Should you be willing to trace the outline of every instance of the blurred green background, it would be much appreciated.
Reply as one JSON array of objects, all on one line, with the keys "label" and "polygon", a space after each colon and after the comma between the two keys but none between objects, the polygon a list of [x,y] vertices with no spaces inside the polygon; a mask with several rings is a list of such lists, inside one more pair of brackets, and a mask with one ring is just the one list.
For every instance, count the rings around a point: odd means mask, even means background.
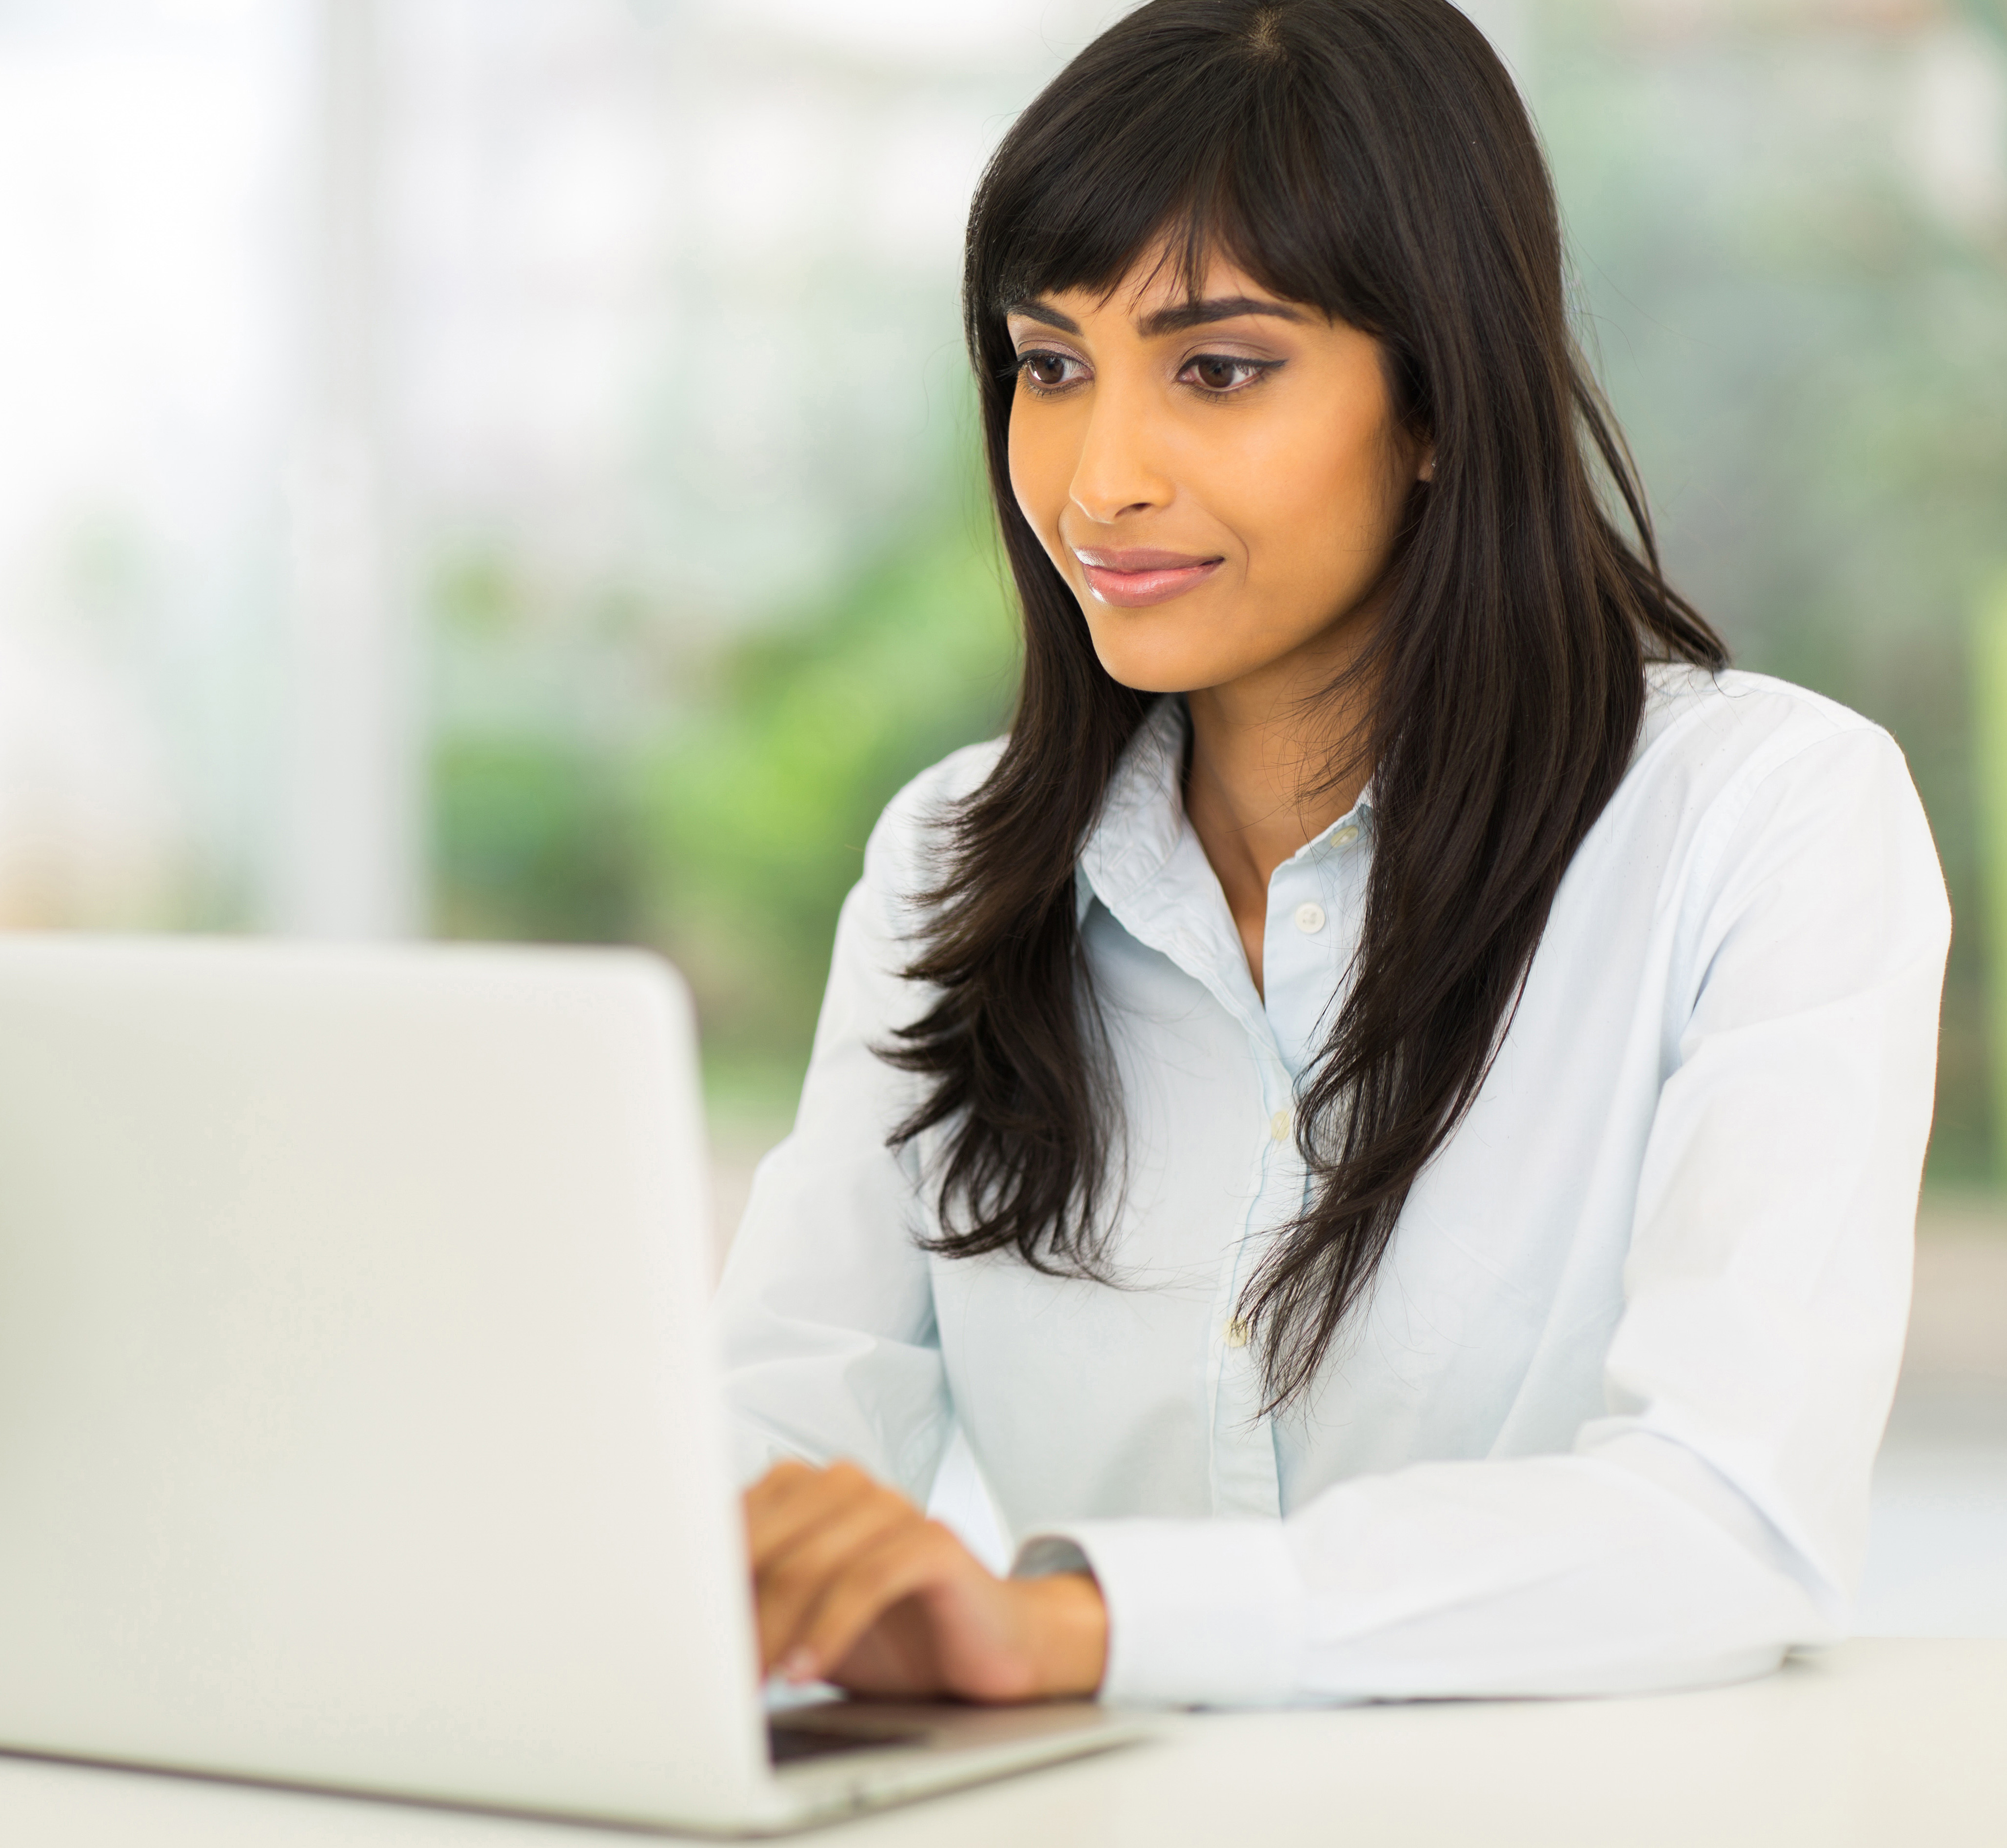
[{"label": "blurred green background", "polygon": [[[544,622],[501,557],[456,560],[443,572],[436,592],[445,723],[434,754],[439,928],[446,935],[556,941],[650,942],[670,954],[693,986],[701,1012],[712,1107],[750,1137],[784,1126],[802,1075],[840,903],[860,873],[862,848],[886,800],[912,775],[961,744],[998,733],[1009,712],[1017,659],[1014,605],[974,488],[964,471],[962,493],[919,508],[825,597],[777,609],[752,632],[694,661],[672,658],[648,678],[649,657],[618,598],[585,615]],[[520,688],[517,699],[495,697],[498,684]]]}]

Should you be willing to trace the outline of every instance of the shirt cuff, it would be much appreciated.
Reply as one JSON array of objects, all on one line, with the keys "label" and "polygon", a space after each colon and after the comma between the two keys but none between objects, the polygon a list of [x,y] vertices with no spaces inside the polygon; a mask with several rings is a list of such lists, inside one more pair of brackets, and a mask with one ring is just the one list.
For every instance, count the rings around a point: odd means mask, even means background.
[{"label": "shirt cuff", "polygon": [[1109,1614],[1109,1656],[1100,1698],[1112,1705],[1155,1706],[1260,1706],[1285,1705],[1299,1697],[1307,1639],[1308,1598],[1280,1521],[1127,1519],[1063,1525],[1035,1533],[1021,1546],[1012,1575],[1027,1578],[1085,1567],[1097,1580]]}]

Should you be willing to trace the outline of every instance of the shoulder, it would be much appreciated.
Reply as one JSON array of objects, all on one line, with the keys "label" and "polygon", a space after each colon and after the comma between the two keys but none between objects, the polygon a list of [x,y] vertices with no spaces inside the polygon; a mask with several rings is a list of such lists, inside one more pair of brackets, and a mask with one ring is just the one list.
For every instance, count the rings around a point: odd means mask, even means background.
[{"label": "shoulder", "polygon": [[1814,806],[1858,799],[1864,789],[1877,789],[1887,798],[1915,805],[1915,793],[1900,748],[1882,727],[1830,699],[1773,677],[1736,671],[1715,672],[1684,664],[1655,664],[1648,668],[1645,709],[1633,757],[1617,796],[1628,805],[1642,803],[1663,811],[1668,804],[1720,822],[1748,804],[1759,789],[1796,786]]},{"label": "shoulder", "polygon": [[883,811],[866,844],[865,883],[885,903],[895,905],[931,888],[939,881],[944,829],[958,807],[986,782],[1002,755],[1007,741],[997,738],[963,747],[917,775],[893,797]]},{"label": "shoulder", "polygon": [[1766,675],[1657,664],[1648,670],[1646,711],[1630,768],[1607,811],[1614,837],[1638,847],[1653,838],[1690,889],[1700,892],[1761,873],[1765,867],[1831,856],[1878,861],[1886,873],[1942,894],[1930,828],[1900,748],[1884,727],[1815,692]]},{"label": "shoulder", "polygon": [[1878,741],[1893,749],[1893,741],[1874,722],[1823,695],[1773,677],[1734,670],[1716,672],[1684,664],[1653,664],[1646,669],[1646,705],[1632,764],[1633,771],[1724,756],[1740,767],[1769,767],[1821,741],[1845,737]]}]

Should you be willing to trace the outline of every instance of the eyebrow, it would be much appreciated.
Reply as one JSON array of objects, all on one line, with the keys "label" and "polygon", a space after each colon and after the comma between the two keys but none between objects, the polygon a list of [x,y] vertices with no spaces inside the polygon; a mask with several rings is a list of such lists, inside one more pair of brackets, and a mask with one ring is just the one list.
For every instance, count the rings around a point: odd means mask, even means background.
[{"label": "eyebrow", "polygon": [[[1138,330],[1146,337],[1156,337],[1194,327],[1248,315],[1261,315],[1297,323],[1305,318],[1293,308],[1273,301],[1245,297],[1229,297],[1193,301],[1155,311],[1141,320]],[[1081,331],[1077,321],[1042,301],[1031,300],[1012,303],[1006,310],[1007,315],[1021,316],[1072,334]]]},{"label": "eyebrow", "polygon": [[1081,331],[1078,322],[1061,312],[1036,300],[1014,302],[1006,308],[1006,316],[1028,319],[1070,333],[1078,333]]},{"label": "eyebrow", "polygon": [[1145,318],[1138,326],[1145,336],[1158,336],[1201,326],[1248,315],[1265,316],[1300,323],[1304,318],[1293,309],[1273,301],[1243,297],[1232,297],[1194,301],[1159,310]]}]

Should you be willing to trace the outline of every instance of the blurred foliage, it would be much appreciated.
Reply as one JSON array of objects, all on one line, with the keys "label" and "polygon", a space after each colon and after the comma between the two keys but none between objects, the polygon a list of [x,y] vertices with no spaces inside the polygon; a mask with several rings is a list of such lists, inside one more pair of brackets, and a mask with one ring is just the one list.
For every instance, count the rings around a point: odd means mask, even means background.
[{"label": "blurred foliage", "polygon": [[[939,515],[915,528],[818,603],[792,611],[665,674],[677,688],[638,688],[638,713],[586,688],[579,637],[556,648],[510,609],[524,600],[493,558],[465,563],[441,589],[447,656],[466,654],[457,716],[443,726],[435,761],[439,924],[446,935],[653,943],[676,961],[697,994],[714,1104],[770,1120],[791,1110],[825,976],[836,913],[861,871],[863,843],[886,801],[912,776],[953,749],[1002,729],[1015,680],[1014,628],[1000,558],[965,518]],[[506,682],[550,691],[552,674],[571,677],[571,722],[541,722],[517,699],[478,697],[481,666],[514,655]]]},{"label": "blurred foliage", "polygon": [[560,942],[632,941],[644,924],[643,870],[625,762],[631,725],[619,723],[603,693],[628,678],[622,641],[604,610],[578,611],[540,589],[527,568],[503,547],[471,547],[450,558],[437,572],[431,599],[437,685],[432,773],[435,928],[446,936]]},{"label": "blurred foliage", "polygon": [[640,924],[638,844],[616,765],[606,762],[587,744],[560,736],[476,736],[443,739],[433,764],[436,823],[443,848],[438,899],[440,928],[446,935],[509,938],[545,942],[619,942],[633,938]]},{"label": "blurred foliage", "polygon": [[997,557],[954,530],[921,533],[841,587],[827,604],[725,653],[704,700],[650,748],[643,761],[642,825],[648,846],[651,933],[675,954],[723,1038],[724,1055],[798,1068],[821,993],[837,909],[861,873],[863,844],[887,800],[916,773],[961,744],[996,734],[1005,723],[1015,674],[1014,625]]}]

